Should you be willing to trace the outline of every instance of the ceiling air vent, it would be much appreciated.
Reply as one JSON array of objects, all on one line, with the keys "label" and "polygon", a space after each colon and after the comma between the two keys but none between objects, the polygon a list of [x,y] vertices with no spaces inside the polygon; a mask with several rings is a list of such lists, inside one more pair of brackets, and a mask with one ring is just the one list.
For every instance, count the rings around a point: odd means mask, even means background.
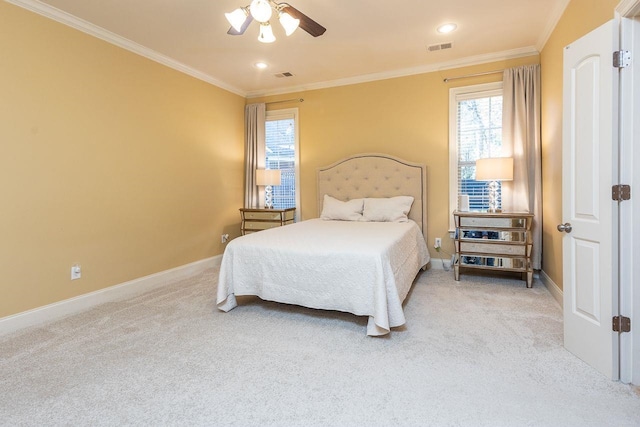
[{"label": "ceiling air vent", "polygon": [[283,73],[278,73],[274,74],[275,77],[280,78],[286,77],[290,77],[295,76],[290,72],[281,72]]},{"label": "ceiling air vent", "polygon": [[449,49],[453,47],[453,42],[447,42],[445,43],[437,44],[428,46],[427,49],[430,52],[442,50]]}]

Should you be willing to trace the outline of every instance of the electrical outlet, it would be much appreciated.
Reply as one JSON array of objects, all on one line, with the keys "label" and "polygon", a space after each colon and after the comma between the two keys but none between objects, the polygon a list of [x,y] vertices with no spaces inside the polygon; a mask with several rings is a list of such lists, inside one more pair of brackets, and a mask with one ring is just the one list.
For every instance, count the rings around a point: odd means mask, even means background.
[{"label": "electrical outlet", "polygon": [[435,237],[435,241],[434,248],[439,249],[437,248],[441,248],[442,243],[441,238],[437,237],[436,239]]},{"label": "electrical outlet", "polygon": [[221,243],[227,243],[229,239],[229,234],[222,234],[221,237]]},{"label": "electrical outlet", "polygon": [[76,280],[81,278],[81,266],[78,264],[74,264],[71,268],[71,280]]}]

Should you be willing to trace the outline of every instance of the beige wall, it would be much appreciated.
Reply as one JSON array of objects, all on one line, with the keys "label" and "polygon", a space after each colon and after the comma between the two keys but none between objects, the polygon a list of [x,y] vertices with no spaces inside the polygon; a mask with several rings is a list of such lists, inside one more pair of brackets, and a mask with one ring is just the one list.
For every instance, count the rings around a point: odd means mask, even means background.
[{"label": "beige wall", "polygon": [[[451,254],[453,250],[453,243],[448,234],[449,219],[448,212],[449,153],[448,148],[448,105],[449,89],[453,87],[484,83],[501,80],[501,74],[444,82],[443,78],[472,73],[495,70],[518,65],[538,63],[538,55],[525,58],[470,67],[353,85],[248,100],[248,102],[270,101],[300,97],[305,99],[303,103],[274,105],[272,109],[296,107],[300,110],[301,199],[303,219],[318,217],[316,202],[316,169],[351,154],[362,152],[378,152],[390,154],[411,161],[425,163],[428,169],[428,225],[429,247],[435,237],[443,237],[443,248]],[[438,254],[432,249],[432,257]]]},{"label": "beige wall", "polygon": [[[0,318],[222,253],[221,232],[239,233],[238,207],[242,205],[243,119],[245,99],[0,0],[0,196]],[[70,266],[76,262],[82,264],[82,279],[70,282]]]},{"label": "beige wall", "polygon": [[563,51],[565,46],[613,18],[618,0],[572,0],[554,30],[541,52],[542,86],[542,118],[543,204],[543,252],[542,267],[544,272],[562,289],[562,235],[556,231],[556,225],[562,223],[562,80]]},{"label": "beige wall", "polygon": [[[237,208],[242,205],[243,109],[244,99],[12,5],[0,1],[0,121],[0,191],[2,195],[0,259],[0,318],[222,253],[219,235],[224,231],[236,236],[239,230]],[[446,252],[454,249],[448,234],[448,88],[497,81],[500,74],[443,83],[445,77],[541,62],[543,83],[543,150],[544,224],[543,270],[561,287],[562,281],[560,236],[554,231],[561,218],[561,139],[562,47],[611,18],[617,0],[572,0],[539,58],[535,56],[460,69],[251,100],[246,102],[303,97],[306,102],[294,105],[278,104],[278,108],[298,107],[300,111],[302,210],[304,219],[316,217],[315,170],[346,155],[361,152],[383,152],[427,164],[429,184],[428,212],[430,240],[442,236]],[[78,261],[83,266],[82,280],[69,281],[70,266]]]}]

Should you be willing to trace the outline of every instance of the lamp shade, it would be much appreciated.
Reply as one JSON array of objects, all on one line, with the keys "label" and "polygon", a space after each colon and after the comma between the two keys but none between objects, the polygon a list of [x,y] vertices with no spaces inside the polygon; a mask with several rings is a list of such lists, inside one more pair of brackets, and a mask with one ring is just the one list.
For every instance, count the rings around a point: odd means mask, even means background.
[{"label": "lamp shade", "polygon": [[281,185],[281,171],[278,169],[271,170],[269,169],[256,169],[256,185],[260,186],[264,186],[273,185],[277,186]]},{"label": "lamp shade", "polygon": [[513,180],[513,158],[501,157],[499,158],[490,158],[478,159],[476,162],[476,175],[475,179],[478,181],[509,181]]},{"label": "lamp shade", "polygon": [[228,21],[235,30],[239,32],[242,31],[242,27],[247,19],[248,17],[248,13],[246,9],[242,8],[239,8],[234,10],[234,11],[230,13],[226,13],[225,15]]},{"label": "lamp shade", "polygon": [[259,41],[263,43],[271,43],[275,41],[276,39],[273,33],[271,25],[268,23],[261,23],[260,26],[260,32],[258,38]]},{"label": "lamp shade", "polygon": [[294,18],[289,14],[285,12],[279,12],[279,20],[282,26],[285,30],[286,37],[290,35],[299,27],[300,20]]}]

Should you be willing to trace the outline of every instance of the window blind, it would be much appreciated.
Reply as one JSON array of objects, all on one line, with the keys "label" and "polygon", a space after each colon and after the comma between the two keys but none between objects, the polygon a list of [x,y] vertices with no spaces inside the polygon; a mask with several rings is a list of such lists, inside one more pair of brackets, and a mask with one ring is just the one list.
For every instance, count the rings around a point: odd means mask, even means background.
[{"label": "window blind", "polygon": [[267,169],[281,169],[281,185],[273,187],[273,200],[274,208],[281,209],[295,207],[296,203],[295,178],[295,120],[292,118],[284,119],[267,119],[265,137],[266,141],[265,146],[266,161],[265,165]]},{"label": "window blind", "polygon": [[502,148],[502,90],[462,94],[456,98],[457,108],[456,127],[457,143],[457,180],[458,184],[457,195],[469,195],[469,205],[471,210],[487,210],[488,204],[487,182],[475,180],[475,160],[482,158],[501,156]]}]

